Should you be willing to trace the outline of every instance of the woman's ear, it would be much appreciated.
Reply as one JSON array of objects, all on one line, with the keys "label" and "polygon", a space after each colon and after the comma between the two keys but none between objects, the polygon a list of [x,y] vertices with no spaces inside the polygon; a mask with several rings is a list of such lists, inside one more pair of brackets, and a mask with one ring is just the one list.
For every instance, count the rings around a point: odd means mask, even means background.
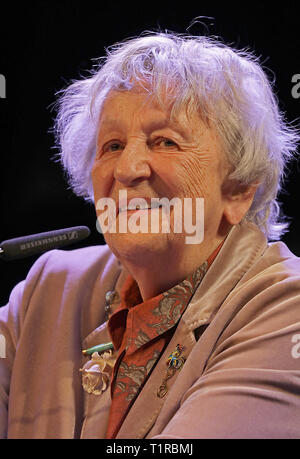
[{"label": "woman's ear", "polygon": [[223,195],[225,203],[224,208],[224,215],[227,221],[231,225],[235,225],[239,223],[244,217],[247,213],[251,206],[257,189],[260,183],[255,183],[250,185],[246,185],[236,184],[226,185],[226,189],[223,190]]}]

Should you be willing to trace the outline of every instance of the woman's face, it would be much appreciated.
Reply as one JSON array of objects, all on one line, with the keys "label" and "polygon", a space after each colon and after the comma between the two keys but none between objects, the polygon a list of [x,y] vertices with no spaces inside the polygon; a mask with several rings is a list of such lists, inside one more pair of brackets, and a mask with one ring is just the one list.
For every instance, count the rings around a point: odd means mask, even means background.
[{"label": "woman's face", "polygon": [[[104,198],[111,198],[116,204],[117,213],[110,222],[111,231],[107,231],[104,235],[106,242],[117,256],[142,257],[148,253],[168,253],[172,250],[183,251],[188,247],[186,236],[191,236],[183,223],[181,233],[174,229],[175,221],[180,214],[171,206],[169,215],[170,231],[162,232],[162,224],[166,210],[154,206],[143,210],[126,210],[126,201],[119,202],[120,197],[127,197],[127,204],[134,198],[144,198],[149,206],[153,198],[165,198],[170,201],[174,198],[178,198],[177,203],[184,203],[184,198],[188,198],[192,206],[183,211],[182,219],[195,223],[196,219],[205,233],[193,245],[193,250],[209,251],[209,247],[218,234],[224,210],[224,201],[221,190],[222,185],[227,174],[226,162],[215,132],[204,123],[196,112],[187,115],[183,110],[175,120],[171,120],[169,109],[163,109],[147,94],[141,91],[112,91],[104,103],[99,122],[96,156],[92,172],[95,202],[98,218],[106,211],[97,204]],[[137,233],[130,230],[129,221],[139,224],[141,231]],[[159,232],[151,231],[151,221],[158,222]],[[121,218],[123,227],[127,221],[126,231],[119,232]],[[202,214],[200,200],[205,206]],[[118,213],[119,207],[124,210]]]}]

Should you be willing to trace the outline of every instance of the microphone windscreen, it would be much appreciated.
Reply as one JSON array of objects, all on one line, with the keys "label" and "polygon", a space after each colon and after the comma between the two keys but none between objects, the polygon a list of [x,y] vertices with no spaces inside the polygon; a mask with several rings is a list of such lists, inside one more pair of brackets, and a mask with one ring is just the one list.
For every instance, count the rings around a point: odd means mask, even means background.
[{"label": "microphone windscreen", "polygon": [[1,253],[1,258],[4,260],[13,260],[28,257],[34,255],[40,254],[46,251],[66,246],[80,241],[86,238],[90,235],[90,231],[88,227],[84,226],[77,226],[79,227],[74,227],[36,234],[7,240],[0,243]]}]

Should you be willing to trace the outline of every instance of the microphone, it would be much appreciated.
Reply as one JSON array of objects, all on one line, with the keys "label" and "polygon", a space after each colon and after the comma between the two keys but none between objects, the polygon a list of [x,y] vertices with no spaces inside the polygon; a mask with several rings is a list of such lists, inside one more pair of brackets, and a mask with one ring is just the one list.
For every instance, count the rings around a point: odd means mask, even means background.
[{"label": "microphone", "polygon": [[0,243],[0,258],[7,261],[28,257],[34,255],[40,254],[46,251],[66,246],[80,241],[86,238],[90,235],[90,229],[85,226],[77,226],[58,230],[31,235],[7,240]]}]

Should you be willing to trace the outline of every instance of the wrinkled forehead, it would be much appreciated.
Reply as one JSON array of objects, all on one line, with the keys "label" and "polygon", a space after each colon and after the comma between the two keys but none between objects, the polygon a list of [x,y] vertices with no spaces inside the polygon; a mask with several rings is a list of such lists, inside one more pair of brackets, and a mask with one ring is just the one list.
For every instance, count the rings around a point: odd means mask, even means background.
[{"label": "wrinkled forehead", "polygon": [[139,117],[146,123],[150,125],[153,130],[168,127],[175,127],[184,134],[184,132],[192,132],[195,134],[197,129],[202,130],[204,121],[198,112],[196,104],[193,104],[191,100],[174,109],[176,101],[176,97],[172,94],[167,93],[165,89],[158,93],[152,91],[148,88],[141,85],[134,85],[130,90],[118,89],[114,88],[109,91],[106,96],[101,109],[98,128],[108,128],[117,126],[121,119],[126,119],[130,117]]},{"label": "wrinkled forehead", "polygon": [[128,89],[118,88],[114,88],[110,89],[105,97],[100,116],[101,115],[103,118],[102,114],[120,107],[129,108],[134,105],[136,109],[144,110],[148,112],[153,111],[164,112],[166,116],[170,117],[174,103],[173,97],[170,95],[168,96],[165,92],[162,94],[152,90],[150,88],[141,86],[141,84],[135,84],[132,88]]}]

